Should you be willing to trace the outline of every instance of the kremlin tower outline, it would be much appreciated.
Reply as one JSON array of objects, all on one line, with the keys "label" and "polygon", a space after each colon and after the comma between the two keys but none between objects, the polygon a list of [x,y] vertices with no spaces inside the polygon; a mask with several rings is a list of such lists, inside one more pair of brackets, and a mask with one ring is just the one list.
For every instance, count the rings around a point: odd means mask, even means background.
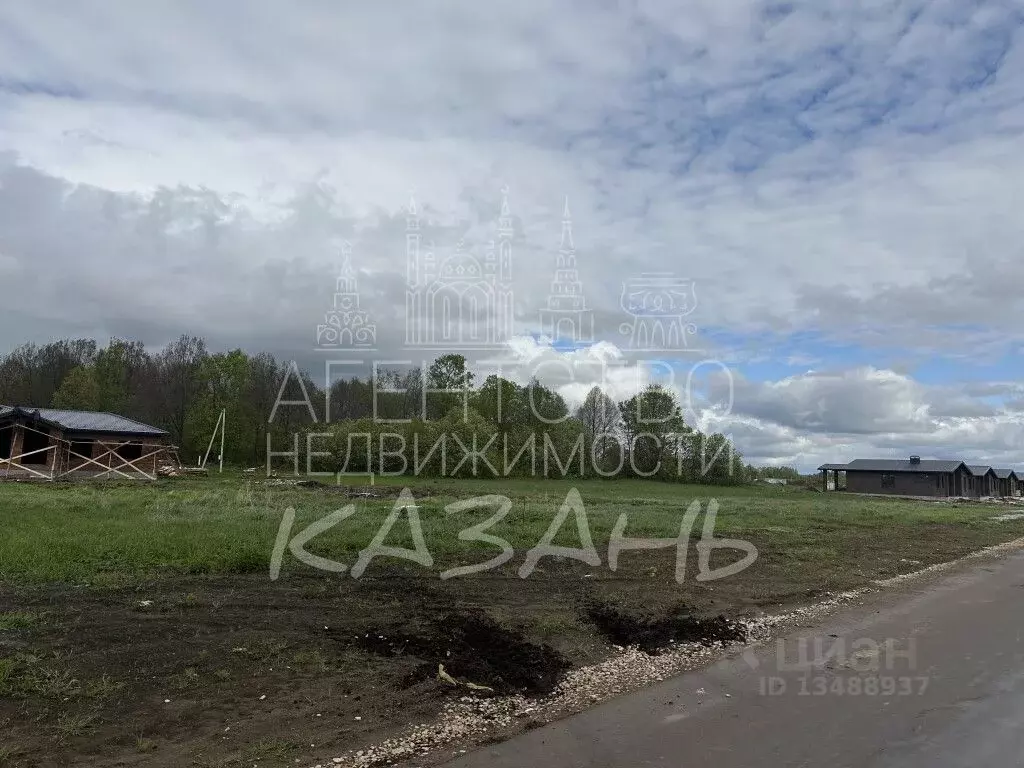
[{"label": "kremlin tower outline", "polygon": [[592,309],[587,309],[581,282],[577,271],[575,246],[573,241],[571,216],[567,197],[563,211],[561,242],[557,258],[556,268],[546,306],[539,313],[541,333],[554,341],[567,341],[575,345],[592,343],[594,339],[594,318]]},{"label": "kremlin tower outline", "polygon": [[325,313],[323,323],[317,326],[317,348],[324,350],[351,349],[373,350],[376,343],[376,325],[372,323],[368,312],[361,308],[356,274],[351,261],[351,246],[347,241],[341,243],[342,264],[336,283],[332,308]]}]

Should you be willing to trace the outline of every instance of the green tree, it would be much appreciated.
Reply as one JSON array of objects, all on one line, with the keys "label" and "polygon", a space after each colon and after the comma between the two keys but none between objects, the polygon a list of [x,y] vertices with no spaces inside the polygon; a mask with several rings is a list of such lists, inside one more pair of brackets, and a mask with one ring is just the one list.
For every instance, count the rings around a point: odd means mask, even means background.
[{"label": "green tree", "polygon": [[77,366],[63,380],[54,395],[53,400],[54,407],[62,409],[83,410],[94,411],[100,409],[100,389],[92,366]]},{"label": "green tree", "polygon": [[[225,462],[250,464],[256,460],[251,450],[259,416],[246,396],[250,386],[251,362],[247,354],[240,349],[229,352],[211,355],[201,361],[198,373],[199,384],[188,408],[185,423],[185,431],[189,441],[183,448],[190,457],[204,455],[221,412],[225,410],[224,439]],[[219,449],[219,435],[210,456],[215,459]]]},{"label": "green tree", "polygon": [[[457,407],[465,411],[468,406],[468,393],[472,386],[474,376],[467,368],[464,355],[451,353],[435,359],[428,370],[427,377],[427,385],[429,389],[443,391],[427,392],[427,412],[430,419],[444,418],[452,409]],[[463,390],[461,395],[457,390]]]},{"label": "green tree", "polygon": [[524,388],[524,397],[527,411],[526,416],[528,423],[539,429],[564,421],[570,415],[564,399],[556,392],[546,387],[535,378]]},{"label": "green tree", "polygon": [[633,397],[619,404],[623,430],[623,446],[627,453],[625,471],[630,474],[645,476],[657,474],[670,476],[675,474],[682,441],[690,431],[683,420],[680,408],[674,394],[660,385],[652,384]]},{"label": "green tree", "polygon": [[620,463],[620,441],[623,431],[622,425],[623,419],[618,405],[606,394],[598,386],[594,386],[588,393],[575,415],[584,431],[588,461],[592,463],[592,468],[604,473],[615,473]]},{"label": "green tree", "polygon": [[473,406],[476,411],[495,425],[500,432],[507,433],[525,423],[527,411],[524,389],[515,383],[496,375],[489,375],[473,399]]},{"label": "green tree", "polygon": [[99,392],[98,409],[120,414],[138,415],[139,396],[143,375],[150,361],[142,342],[112,339],[107,347],[100,350],[97,354],[94,372]]},{"label": "green tree", "polygon": [[428,371],[428,380],[430,388],[441,389],[459,389],[472,386],[473,374],[467,370],[465,357],[460,354],[451,353],[442,356],[434,360]]}]

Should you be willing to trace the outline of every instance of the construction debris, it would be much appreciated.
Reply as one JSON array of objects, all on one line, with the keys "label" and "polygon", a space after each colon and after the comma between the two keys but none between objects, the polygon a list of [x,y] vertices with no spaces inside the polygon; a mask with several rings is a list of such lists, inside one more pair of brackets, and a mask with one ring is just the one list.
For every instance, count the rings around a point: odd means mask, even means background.
[{"label": "construction debris", "polygon": [[457,687],[464,687],[471,690],[482,692],[494,693],[494,689],[490,687],[467,681],[464,682],[457,680],[447,673],[443,664],[438,664],[438,678],[444,682]]}]

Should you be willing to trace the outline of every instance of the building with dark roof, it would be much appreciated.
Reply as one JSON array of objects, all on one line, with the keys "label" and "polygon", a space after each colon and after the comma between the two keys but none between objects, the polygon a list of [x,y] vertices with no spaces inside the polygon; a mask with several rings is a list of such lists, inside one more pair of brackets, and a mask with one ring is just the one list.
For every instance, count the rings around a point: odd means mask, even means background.
[{"label": "building with dark roof", "polygon": [[986,465],[968,465],[960,460],[923,460],[916,455],[905,459],[858,459],[845,464],[830,463],[821,465],[818,469],[822,474],[823,490],[829,490],[828,473],[832,471],[834,478],[832,488],[840,489],[840,472],[845,476],[845,490],[849,492],[914,496],[961,497],[1004,496],[1015,495],[1020,487],[1014,470],[998,470]]},{"label": "building with dark roof", "polygon": [[980,497],[983,496],[993,496],[998,495],[998,479],[992,467],[985,465],[968,465],[968,468],[976,480],[974,486],[974,491],[971,495]]},{"label": "building with dark roof", "polygon": [[84,476],[135,479],[155,479],[158,466],[164,463],[178,464],[176,448],[170,444],[168,432],[160,429],[111,413],[0,405],[0,479],[31,479],[50,480],[73,476]]},{"label": "building with dark roof", "polygon": [[1007,468],[992,468],[999,482],[999,491],[998,495],[1006,497],[1019,495],[1020,490],[1020,478],[1013,469]]}]

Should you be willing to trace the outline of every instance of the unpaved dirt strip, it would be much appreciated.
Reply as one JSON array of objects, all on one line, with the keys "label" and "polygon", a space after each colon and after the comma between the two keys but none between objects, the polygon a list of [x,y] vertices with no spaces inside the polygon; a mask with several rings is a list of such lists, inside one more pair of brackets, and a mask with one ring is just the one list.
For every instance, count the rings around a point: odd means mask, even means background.
[{"label": "unpaved dirt strip", "polygon": [[[756,653],[793,629],[819,623],[841,608],[861,604],[873,593],[885,592],[988,557],[995,557],[1024,549],[1024,538],[981,549],[964,557],[890,579],[875,581],[874,586],[828,595],[823,600],[782,613],[769,615],[745,622],[749,643],[707,646],[696,643],[677,644],[654,656],[635,648],[619,648],[617,654],[603,662],[569,672],[551,695],[538,700],[521,696],[493,697],[465,696],[447,705],[435,722],[412,727],[403,735],[364,749],[312,763],[310,768],[326,768],[337,765],[346,768],[371,768],[414,760],[415,765],[435,764],[468,752],[476,745],[510,735],[525,728],[532,729],[586,709],[598,703],[708,665],[719,659],[740,658],[751,669],[757,666]],[[689,719],[693,714],[686,711],[667,714],[665,720],[668,725]],[[524,758],[516,764],[568,765],[576,762],[534,762]],[[703,688],[694,690],[698,700],[706,696]]]}]

